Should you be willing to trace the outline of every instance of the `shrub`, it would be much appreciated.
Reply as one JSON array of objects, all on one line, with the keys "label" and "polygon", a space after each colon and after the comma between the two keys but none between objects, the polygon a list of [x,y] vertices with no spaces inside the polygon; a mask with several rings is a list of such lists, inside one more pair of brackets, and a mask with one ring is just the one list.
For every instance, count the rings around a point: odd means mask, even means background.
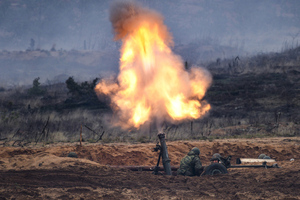
[{"label": "shrub", "polygon": [[46,92],[46,90],[42,88],[41,88],[39,80],[41,78],[38,78],[40,77],[36,78],[33,80],[33,84],[32,89],[31,87],[28,91],[28,94],[34,96],[44,95]]},{"label": "shrub", "polygon": [[82,106],[86,107],[109,108],[108,104],[107,102],[99,101],[99,100],[94,90],[95,87],[98,81],[98,78],[96,78],[92,81],[91,82],[85,81],[81,83],[78,83],[74,81],[73,77],[69,77],[66,81],[66,85],[68,90],[68,94],[71,94],[71,97],[66,100],[65,102],[68,106],[69,107],[78,107]]},{"label": "shrub", "polygon": [[98,79],[98,78],[95,79],[90,83],[86,81],[79,84],[75,82],[73,77],[69,77],[66,81],[67,89],[68,87],[69,93],[70,93],[75,97],[79,97],[95,95],[94,89],[97,83]]}]

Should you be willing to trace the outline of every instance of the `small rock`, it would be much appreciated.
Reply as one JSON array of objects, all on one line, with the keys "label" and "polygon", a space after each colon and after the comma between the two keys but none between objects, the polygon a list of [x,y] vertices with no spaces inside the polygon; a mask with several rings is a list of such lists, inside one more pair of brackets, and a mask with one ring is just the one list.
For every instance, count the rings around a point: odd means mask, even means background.
[{"label": "small rock", "polygon": [[67,157],[71,157],[78,158],[77,154],[74,152],[70,152]]}]

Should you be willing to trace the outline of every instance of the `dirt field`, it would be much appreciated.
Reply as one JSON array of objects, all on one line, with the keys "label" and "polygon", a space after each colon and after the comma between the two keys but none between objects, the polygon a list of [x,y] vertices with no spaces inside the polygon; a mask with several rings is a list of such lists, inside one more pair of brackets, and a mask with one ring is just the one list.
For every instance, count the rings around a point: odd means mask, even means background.
[{"label": "dirt field", "polygon": [[[0,147],[0,199],[113,199],[300,199],[300,137],[290,138],[239,139],[205,141],[185,141],[167,142],[169,154],[172,166],[178,165],[182,157],[195,145],[201,149],[201,160],[204,165],[208,165],[212,154],[218,152],[225,156],[232,155],[232,165],[238,157],[257,158],[259,154],[264,153],[275,159],[281,168],[273,168],[269,169],[261,168],[228,169],[229,173],[225,175],[194,177],[154,175],[146,171],[134,172],[124,168],[110,167],[114,166],[128,166],[132,165],[147,166],[154,166],[157,161],[158,152],[151,152],[156,144],[85,144],[81,147],[76,144],[58,144],[41,147]],[[76,152],[79,158],[66,157],[69,152]]]}]

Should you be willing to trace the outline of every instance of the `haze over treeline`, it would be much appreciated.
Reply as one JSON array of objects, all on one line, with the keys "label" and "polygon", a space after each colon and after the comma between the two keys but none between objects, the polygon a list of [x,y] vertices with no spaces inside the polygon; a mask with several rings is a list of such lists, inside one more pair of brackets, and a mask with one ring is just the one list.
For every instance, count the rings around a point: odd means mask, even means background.
[{"label": "haze over treeline", "polygon": [[[31,84],[33,79],[39,77],[42,83],[48,83],[66,80],[69,76],[73,76],[76,80],[81,81],[105,76],[118,72],[120,42],[113,41],[114,36],[109,18],[110,7],[114,1],[108,0],[0,0],[0,86],[11,86]],[[175,44],[172,50],[177,54],[181,56],[183,61],[187,61],[190,66],[194,64],[199,65],[208,61],[212,61],[235,58],[239,56],[252,55],[263,52],[278,52],[298,46],[300,38],[300,0],[177,0],[137,0],[141,5],[157,11],[164,17],[164,22],[171,33]]]},{"label": "haze over treeline", "polygon": [[[239,48],[248,52],[275,51],[279,51],[286,41],[290,45],[295,44],[299,39],[298,35],[300,31],[300,1],[296,0],[216,0],[173,0],[167,1],[153,0],[149,1],[145,0],[140,0],[139,2],[146,6],[159,12],[165,17],[165,22],[174,36],[174,40],[176,45],[192,43],[201,40],[208,40],[208,41]],[[58,49],[85,49],[102,50],[116,48],[114,43],[111,41],[113,37],[109,20],[108,15],[110,4],[114,1],[106,0],[72,0],[22,0],[0,0],[0,49],[13,50],[23,50],[30,47],[30,38],[34,39],[35,43],[35,48],[50,49],[54,46]]]}]

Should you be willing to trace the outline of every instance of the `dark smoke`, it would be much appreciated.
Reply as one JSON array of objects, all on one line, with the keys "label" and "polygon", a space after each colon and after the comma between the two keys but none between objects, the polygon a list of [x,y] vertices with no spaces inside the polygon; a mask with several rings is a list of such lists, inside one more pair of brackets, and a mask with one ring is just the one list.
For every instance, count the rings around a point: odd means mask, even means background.
[{"label": "dark smoke", "polygon": [[136,5],[132,2],[116,2],[111,5],[110,12],[110,21],[116,35],[116,39],[119,39],[123,37],[127,34],[130,29],[130,27],[129,27],[139,14],[141,8]]},{"label": "dark smoke", "polygon": [[115,39],[118,40],[123,38],[131,32],[136,29],[136,27],[145,22],[145,21],[149,22],[150,20],[153,24],[156,23],[160,29],[160,33],[165,42],[172,46],[173,42],[173,39],[167,28],[164,24],[164,19],[162,15],[153,10],[151,10],[141,6],[139,3],[131,1],[119,1],[112,4],[110,8],[110,21],[112,25],[115,35]]}]

